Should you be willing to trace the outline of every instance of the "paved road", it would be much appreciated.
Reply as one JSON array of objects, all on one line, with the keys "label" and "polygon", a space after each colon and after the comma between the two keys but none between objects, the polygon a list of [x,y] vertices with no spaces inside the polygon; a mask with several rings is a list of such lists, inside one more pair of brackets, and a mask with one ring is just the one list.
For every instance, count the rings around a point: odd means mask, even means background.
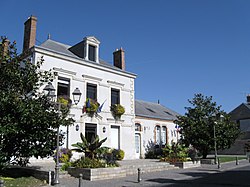
[{"label": "paved road", "polygon": [[[222,164],[219,170],[216,165],[204,165],[200,168],[186,169],[176,169],[158,172],[148,173],[142,174],[142,180],[139,184],[137,181],[137,176],[130,176],[123,178],[110,180],[94,181],[89,181],[83,180],[82,187],[120,187],[141,186],[154,187],[161,186],[184,187],[197,187],[195,186],[204,187],[231,187],[250,186],[250,163],[246,160],[242,160],[244,161],[240,161],[240,165],[236,165],[235,162],[228,163],[226,164]],[[64,178],[60,180],[60,187],[78,187],[79,183],[78,179],[72,178]]]}]

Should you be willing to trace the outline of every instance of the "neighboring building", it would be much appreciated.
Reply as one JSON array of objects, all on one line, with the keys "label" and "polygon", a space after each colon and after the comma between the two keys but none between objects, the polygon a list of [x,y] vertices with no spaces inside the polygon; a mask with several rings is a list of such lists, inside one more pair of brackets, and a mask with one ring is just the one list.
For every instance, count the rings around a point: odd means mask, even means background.
[{"label": "neighboring building", "polygon": [[244,146],[247,141],[250,141],[250,95],[248,95],[247,98],[247,102],[241,104],[229,113],[231,117],[232,120],[238,124],[242,133],[241,134],[236,140],[234,144],[232,145],[230,149],[224,150],[219,153],[224,154],[245,154]]},{"label": "neighboring building", "polygon": [[242,132],[250,132],[250,96],[247,96],[247,103],[243,103],[230,112],[231,118],[234,121],[240,125],[240,128]]},{"label": "neighboring building", "polygon": [[[107,141],[103,145],[113,148],[125,150],[125,159],[133,159],[143,157],[145,153],[150,146],[156,146],[161,147],[178,139],[178,133],[173,122],[178,114],[172,110],[168,109],[161,105],[142,101],[135,101],[135,96],[134,83],[136,75],[125,70],[125,53],[123,49],[116,50],[113,54],[114,63],[112,65],[104,61],[99,58],[100,42],[95,36],[86,37],[75,45],[71,46],[51,40],[50,38],[40,45],[35,45],[36,29],[37,18],[31,16],[25,23],[24,41],[23,50],[24,54],[31,54],[31,59],[33,63],[37,63],[43,56],[44,62],[40,70],[51,70],[54,74],[54,80],[52,84],[55,90],[57,96],[64,95],[68,95],[73,101],[72,92],[78,87],[82,94],[80,102],[76,105],[72,105],[70,112],[70,116],[74,118],[75,122],[73,126],[60,128],[66,137],[63,147],[72,148],[72,144],[80,141],[80,133],[82,132],[87,139],[91,139],[94,135],[99,135],[100,139],[108,137]],[[92,99],[103,105],[101,112],[91,116],[86,113],[83,108],[86,104],[87,97]],[[110,111],[110,106],[114,104],[120,104],[125,107],[125,112],[120,119],[115,119]],[[136,118],[135,115],[135,106],[136,108]]]},{"label": "neighboring building", "polygon": [[159,104],[137,100],[135,102],[135,112],[136,116],[135,123],[135,134],[136,154],[136,158],[144,157],[144,156],[148,149],[163,147],[168,144],[175,142],[179,139],[179,135],[178,130],[176,124],[174,124],[174,120],[176,120],[179,114]]}]

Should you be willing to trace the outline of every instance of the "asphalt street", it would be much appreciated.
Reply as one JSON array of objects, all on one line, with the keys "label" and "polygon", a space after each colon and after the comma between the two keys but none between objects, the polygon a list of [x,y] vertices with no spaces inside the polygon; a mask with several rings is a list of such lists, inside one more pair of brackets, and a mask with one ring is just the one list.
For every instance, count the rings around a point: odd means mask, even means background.
[{"label": "asphalt street", "polygon": [[[222,164],[220,169],[218,169],[217,165],[202,165],[202,167],[189,169],[173,169],[159,172],[147,173],[142,174],[142,180],[139,184],[137,181],[137,175],[117,179],[96,181],[89,181],[83,180],[82,187],[122,187],[139,186],[156,187],[160,186],[185,187],[197,187],[195,186],[204,187],[231,187],[250,186],[250,163],[246,160],[242,160],[238,166],[234,162]],[[60,180],[60,187],[79,187],[79,179],[73,178],[65,178]]]}]

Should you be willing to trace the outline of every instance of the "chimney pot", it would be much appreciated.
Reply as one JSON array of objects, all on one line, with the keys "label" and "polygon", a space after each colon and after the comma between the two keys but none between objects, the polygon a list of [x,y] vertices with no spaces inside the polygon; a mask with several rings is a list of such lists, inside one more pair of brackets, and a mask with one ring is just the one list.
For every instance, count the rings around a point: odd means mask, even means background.
[{"label": "chimney pot", "polygon": [[250,104],[250,94],[248,94],[247,97],[247,104]]},{"label": "chimney pot", "polygon": [[119,68],[123,70],[125,70],[125,51],[121,48],[118,50],[117,48],[115,52],[113,52],[113,58],[114,66]]},{"label": "chimney pot", "polygon": [[24,52],[29,49],[35,45],[36,37],[36,32],[37,18],[34,16],[30,16],[26,22],[23,24],[25,25],[24,32],[23,50],[23,52]]}]

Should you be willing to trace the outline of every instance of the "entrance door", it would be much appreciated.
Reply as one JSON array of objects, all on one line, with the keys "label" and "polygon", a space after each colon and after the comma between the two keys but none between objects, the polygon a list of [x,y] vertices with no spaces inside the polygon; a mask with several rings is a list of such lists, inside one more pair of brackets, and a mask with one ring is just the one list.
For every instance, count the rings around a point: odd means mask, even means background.
[{"label": "entrance door", "polygon": [[140,156],[140,151],[141,147],[140,142],[140,134],[137,134],[136,132],[135,137],[135,144],[136,158],[138,158],[139,160]]},{"label": "entrance door", "polygon": [[120,130],[118,126],[111,126],[111,147],[116,149],[120,149],[120,137],[119,139],[120,134],[119,130]]},{"label": "entrance door", "polygon": [[90,142],[93,141],[95,138],[97,133],[96,130],[97,125],[96,124],[92,124],[86,123],[85,126],[85,137],[89,143]]}]

